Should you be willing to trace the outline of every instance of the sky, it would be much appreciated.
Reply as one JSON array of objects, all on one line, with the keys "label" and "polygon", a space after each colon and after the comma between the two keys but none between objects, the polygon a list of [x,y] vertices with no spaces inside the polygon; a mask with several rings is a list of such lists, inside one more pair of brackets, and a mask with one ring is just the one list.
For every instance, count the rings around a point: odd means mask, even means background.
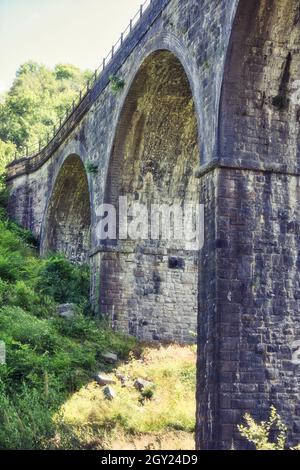
[{"label": "sky", "polygon": [[21,64],[29,60],[35,61],[52,67],[58,63],[66,63],[73,64],[83,69],[95,69],[100,65],[103,57],[107,55],[113,43],[117,41],[121,33],[127,26],[131,17],[133,17],[138,10],[142,0],[0,0],[0,93],[8,89],[13,81],[16,71]]}]

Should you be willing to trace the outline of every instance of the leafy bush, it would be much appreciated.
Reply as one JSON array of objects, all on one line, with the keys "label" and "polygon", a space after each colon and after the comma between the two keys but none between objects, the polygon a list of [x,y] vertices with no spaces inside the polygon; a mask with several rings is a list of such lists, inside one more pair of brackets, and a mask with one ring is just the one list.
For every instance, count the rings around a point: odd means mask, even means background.
[{"label": "leafy bush", "polygon": [[23,259],[21,255],[17,253],[11,253],[8,249],[4,248],[5,249],[0,249],[0,279],[7,281],[14,281],[18,279],[23,271]]},{"label": "leafy bush", "polygon": [[36,239],[30,230],[27,230],[22,228],[17,224],[11,221],[7,221],[7,226],[12,233],[16,235],[17,235],[18,239],[25,243],[27,245],[31,247],[36,247],[37,245],[37,241]]},{"label": "leafy bush", "polygon": [[63,255],[57,254],[52,254],[45,262],[42,266],[39,272],[39,277],[37,285],[38,290],[45,295],[51,296],[57,303],[65,303],[69,302],[83,304],[89,299],[89,284],[90,280],[89,275],[89,268],[86,266],[80,266],[72,265]]},{"label": "leafy bush", "polygon": [[[256,423],[249,413],[245,415],[246,426],[243,425],[237,426],[242,436],[246,438],[249,443],[254,444],[256,450],[285,450],[287,438],[287,428],[283,422],[275,407],[272,405],[269,420]],[[300,450],[300,446],[294,449],[295,450]]]},{"label": "leafy bush", "polygon": [[2,307],[7,301],[9,295],[10,289],[10,284],[6,281],[5,281],[0,278],[0,307]]},{"label": "leafy bush", "polygon": [[113,93],[117,93],[123,89],[125,85],[125,81],[122,79],[116,76],[110,76],[109,78],[111,86]]},{"label": "leafy bush", "polygon": [[[0,365],[0,449],[33,449],[46,447],[54,436],[56,427],[53,421],[53,417],[69,394],[77,390],[90,379],[91,374],[96,372],[101,365],[101,353],[112,347],[120,357],[127,356],[134,342],[107,329],[105,324],[83,313],[89,308],[89,267],[72,265],[63,255],[54,254],[45,259],[38,258],[33,243],[34,239],[30,233],[8,220],[4,209],[0,214],[0,340],[5,342],[7,365]],[[67,321],[57,316],[57,303],[72,302],[77,305],[77,313],[74,318]]]},{"label": "leafy bush", "polygon": [[2,214],[0,214],[0,219],[6,218],[5,217],[5,210],[3,210],[7,205],[9,197],[9,191],[7,186],[6,185],[5,180],[5,176],[2,174],[0,174],[0,208],[2,208]]},{"label": "leafy bush", "polygon": [[98,165],[96,165],[91,162],[87,162],[85,166],[86,170],[88,174],[92,174],[94,175],[98,173]]},{"label": "leafy bush", "polygon": [[54,431],[54,424],[51,418],[53,411],[45,399],[44,395],[42,395],[36,390],[23,385],[21,390],[13,398],[6,389],[4,383],[0,380],[0,449],[39,449],[43,447],[43,440],[53,435]]}]

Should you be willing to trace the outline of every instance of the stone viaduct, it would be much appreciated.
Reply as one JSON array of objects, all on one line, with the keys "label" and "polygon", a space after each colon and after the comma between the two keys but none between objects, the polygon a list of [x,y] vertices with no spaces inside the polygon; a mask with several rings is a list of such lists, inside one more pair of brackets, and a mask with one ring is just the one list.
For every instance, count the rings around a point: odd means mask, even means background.
[{"label": "stone viaduct", "polygon": [[[300,74],[300,0],[153,0],[99,77],[46,147],[36,154],[13,162],[8,169],[8,179],[11,189],[10,214],[38,237],[42,253],[54,249],[65,252],[73,261],[90,261],[92,274],[91,298],[95,309],[110,317],[115,328],[149,341],[192,341],[198,315],[197,446],[202,449],[245,448],[237,427],[246,411],[258,419],[266,419],[271,404],[275,405],[288,426],[290,444],[300,442],[300,287],[299,280],[300,258]],[[119,195],[131,194],[133,200],[171,203],[175,201],[199,201],[205,205],[205,246],[197,253],[146,242],[121,242],[111,245],[99,242],[96,229],[100,216],[98,208],[102,202],[116,202]],[[111,92],[110,75],[124,80],[125,86],[117,93]],[[87,165],[99,168],[97,172],[86,172]]]}]

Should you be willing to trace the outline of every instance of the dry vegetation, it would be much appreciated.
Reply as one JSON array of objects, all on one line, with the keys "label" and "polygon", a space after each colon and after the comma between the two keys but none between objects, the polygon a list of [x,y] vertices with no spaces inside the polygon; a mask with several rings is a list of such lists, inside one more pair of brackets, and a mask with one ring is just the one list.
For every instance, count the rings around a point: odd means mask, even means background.
[{"label": "dry vegetation", "polygon": [[[70,398],[63,406],[56,418],[59,425],[63,431],[64,439],[68,436],[67,441],[62,445],[73,448],[114,449],[118,450],[143,449],[190,450],[194,449],[195,399],[195,370],[196,358],[195,348],[190,346],[182,347],[174,345],[155,348],[147,347],[139,358],[131,357],[127,363],[121,364],[110,374],[118,382],[113,387],[117,393],[116,398],[112,401],[105,399],[102,388],[94,382],[88,384]],[[143,398],[140,392],[135,389],[133,383],[136,378],[142,378],[155,383],[154,395],[151,399]],[[128,378],[125,388],[116,377],[121,374]],[[61,437],[58,432],[56,440],[58,446],[62,446]]]}]

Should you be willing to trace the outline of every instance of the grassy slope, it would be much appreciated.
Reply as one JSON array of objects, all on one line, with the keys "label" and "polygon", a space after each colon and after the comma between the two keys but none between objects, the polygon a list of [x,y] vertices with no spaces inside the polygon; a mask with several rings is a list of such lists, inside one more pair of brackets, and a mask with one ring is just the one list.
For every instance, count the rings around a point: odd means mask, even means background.
[{"label": "grassy slope", "polygon": [[[0,339],[6,343],[6,365],[0,365],[0,448],[39,448],[56,432],[52,417],[66,399],[88,381],[92,373],[101,366],[101,352],[112,348],[122,358],[126,358],[135,345],[135,341],[113,333],[98,321],[88,315],[88,294],[89,276],[87,267],[78,268],[73,266],[61,256],[57,255],[44,259],[39,259],[36,254],[36,250],[31,246],[33,241],[31,235],[6,219],[5,212],[1,208],[0,217]],[[66,321],[57,317],[56,310],[57,302],[76,302],[79,311],[73,321]]]},{"label": "grassy slope", "polygon": [[[5,212],[0,206],[0,339],[6,343],[7,364],[0,366],[0,449],[61,448],[90,448],[109,447],[113,448],[152,447],[193,448],[195,369],[195,353],[189,348],[169,347],[157,349],[142,348],[134,339],[113,333],[89,314],[88,300],[89,273],[86,267],[79,268],[73,266],[61,256],[56,255],[43,259],[38,258],[31,234],[7,220]],[[114,350],[123,361],[118,366],[130,379],[126,388],[116,385],[117,397],[113,402],[104,401],[102,389],[90,380],[91,374],[100,371],[110,371],[101,360],[101,351]],[[140,394],[132,387],[132,380],[138,377],[149,378],[155,382],[156,388],[152,400],[140,401]],[[69,321],[58,318],[56,313],[57,303],[72,302],[77,304],[78,312],[75,318]]]},{"label": "grassy slope", "polygon": [[[194,446],[195,400],[196,353],[195,348],[190,346],[182,347],[175,345],[156,347],[144,347],[141,355],[132,355],[129,361],[120,364],[110,376],[118,382],[113,387],[117,394],[116,398],[111,402],[107,401],[104,397],[102,388],[95,383],[91,383],[84,387],[67,401],[62,408],[60,418],[73,434],[84,448],[114,449],[118,450],[135,449],[192,450]],[[155,386],[152,399],[143,398],[142,394],[134,388],[134,382],[139,377],[153,382]],[[124,388],[117,378],[120,374],[128,378]]]}]

